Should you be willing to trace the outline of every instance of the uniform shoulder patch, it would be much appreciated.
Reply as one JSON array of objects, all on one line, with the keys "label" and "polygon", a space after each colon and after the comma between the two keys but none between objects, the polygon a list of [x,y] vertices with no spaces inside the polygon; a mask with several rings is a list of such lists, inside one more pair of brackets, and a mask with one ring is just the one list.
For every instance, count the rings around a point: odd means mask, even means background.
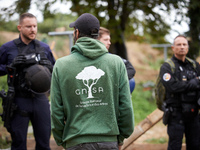
[{"label": "uniform shoulder patch", "polygon": [[163,76],[163,80],[165,81],[169,81],[171,79],[171,75],[169,73],[165,73]]}]

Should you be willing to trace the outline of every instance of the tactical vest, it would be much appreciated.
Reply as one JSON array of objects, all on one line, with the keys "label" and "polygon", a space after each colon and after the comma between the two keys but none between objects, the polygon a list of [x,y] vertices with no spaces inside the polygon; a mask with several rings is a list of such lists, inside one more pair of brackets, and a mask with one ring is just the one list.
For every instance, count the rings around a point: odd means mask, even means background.
[{"label": "tactical vest", "polygon": [[[187,64],[184,66],[183,66],[179,64],[173,64],[174,66],[174,73],[176,77],[177,80],[181,81],[186,82],[196,77],[197,77],[197,73],[195,61],[187,57],[186,58]],[[166,96],[168,100],[166,101],[172,106],[179,107],[184,103],[196,104],[197,103],[197,99],[198,93],[195,91],[188,92],[190,91],[186,92],[184,92],[173,94],[169,93],[168,92]],[[174,99],[171,99],[172,95]],[[176,99],[176,101],[173,100]]]},{"label": "tactical vest", "polygon": [[48,59],[45,54],[45,50],[44,48],[40,46],[40,44],[38,40],[34,40],[34,42],[35,48],[33,49],[28,46],[23,46],[23,45],[20,39],[15,39],[14,42],[18,48],[18,54],[13,61],[13,66],[16,67],[16,74],[15,81],[14,85],[15,85],[16,94],[19,94],[20,96],[29,97],[31,96],[33,92],[40,93],[46,92],[46,90],[50,88],[50,84],[51,74],[53,66],[51,62]]}]

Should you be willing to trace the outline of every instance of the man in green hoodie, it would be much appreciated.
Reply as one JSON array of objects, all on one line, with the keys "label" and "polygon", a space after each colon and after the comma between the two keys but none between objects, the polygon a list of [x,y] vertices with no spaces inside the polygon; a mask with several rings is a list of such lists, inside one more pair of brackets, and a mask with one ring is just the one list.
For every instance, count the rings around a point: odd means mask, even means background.
[{"label": "man in green hoodie", "polygon": [[121,58],[117,55],[109,54],[104,44],[97,40],[99,28],[100,27],[99,20],[91,14],[85,13],[80,16],[76,21],[69,25],[74,28],[74,38],[75,44],[71,50],[71,55],[66,56],[61,58],[56,61],[52,75],[51,92],[51,109],[52,129],[53,135],[57,144],[62,146],[68,150],[112,150],[110,149],[116,150],[121,149],[124,138],[128,138],[132,133],[134,129],[134,124],[133,109],[131,100],[126,68]]}]

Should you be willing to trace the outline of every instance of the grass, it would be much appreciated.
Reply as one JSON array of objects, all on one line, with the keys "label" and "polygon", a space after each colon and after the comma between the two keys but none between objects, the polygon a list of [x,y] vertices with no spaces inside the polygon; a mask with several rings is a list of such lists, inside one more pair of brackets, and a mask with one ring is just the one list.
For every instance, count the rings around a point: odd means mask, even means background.
[{"label": "grass", "polygon": [[[155,138],[145,140],[146,143],[155,144],[161,144],[168,143],[168,139],[163,137],[157,139]],[[184,135],[182,142],[183,143],[185,143],[185,137]]]},{"label": "grass", "polygon": [[[156,105],[155,99],[152,93],[153,93],[153,87],[147,88],[145,88],[143,83],[137,83],[135,89],[132,94],[132,98],[134,111],[135,122],[135,126],[137,125],[143,120],[158,107]],[[163,137],[164,138],[154,138],[145,140],[144,142],[152,144],[160,144],[167,143],[168,141],[168,139]]]},{"label": "grass", "polygon": [[145,140],[146,143],[155,144],[163,144],[168,142],[168,139],[162,137],[162,138],[155,139],[155,138]]},{"label": "grass", "polygon": [[152,95],[152,90],[154,89],[146,90],[144,89],[143,84],[139,83],[140,84],[136,84],[136,86],[132,94],[133,107],[134,111],[135,123],[136,125],[143,120],[151,113],[157,108],[156,105],[154,97]]},{"label": "grass", "polygon": [[[3,88],[6,92],[8,88],[8,86],[7,86],[7,76],[2,76],[2,77],[0,77],[0,92]],[[3,111],[3,109],[2,109],[2,99],[0,98],[0,114],[2,114]],[[1,119],[0,119],[0,126],[2,123]],[[0,117],[1,118],[1,117]]]},{"label": "grass", "polygon": [[[0,134],[1,136],[0,137],[0,149],[5,149],[10,147],[11,143],[9,141],[8,143],[6,139],[3,134],[2,136],[1,134],[3,133]],[[7,76],[3,76],[1,77],[0,78],[0,92],[3,88],[6,92],[8,88],[7,83]],[[3,111],[2,104],[2,100],[0,97],[0,113],[1,115]],[[3,122],[1,116],[0,119],[0,127],[3,127]]]}]

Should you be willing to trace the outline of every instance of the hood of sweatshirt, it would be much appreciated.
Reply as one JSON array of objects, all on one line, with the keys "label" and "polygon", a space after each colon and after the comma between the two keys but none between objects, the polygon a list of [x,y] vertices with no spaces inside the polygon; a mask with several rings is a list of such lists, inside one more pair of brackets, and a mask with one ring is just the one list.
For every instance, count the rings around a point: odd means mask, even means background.
[{"label": "hood of sweatshirt", "polygon": [[71,52],[73,53],[78,52],[82,54],[82,55],[91,59],[96,59],[96,58],[101,56],[106,53],[108,53],[108,51],[103,43],[102,43],[98,40],[91,38],[86,37],[83,37],[79,38],[76,42],[76,44],[72,47]]}]

